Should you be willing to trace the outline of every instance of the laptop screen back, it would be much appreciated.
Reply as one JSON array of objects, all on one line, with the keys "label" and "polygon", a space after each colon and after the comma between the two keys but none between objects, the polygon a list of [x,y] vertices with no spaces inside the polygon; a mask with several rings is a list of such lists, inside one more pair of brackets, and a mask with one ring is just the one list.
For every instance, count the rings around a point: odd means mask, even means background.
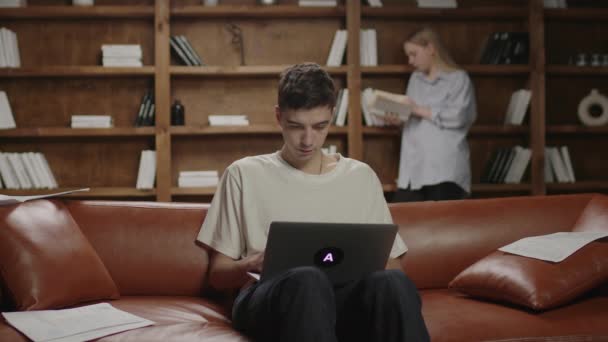
[{"label": "laptop screen back", "polygon": [[360,278],[366,274],[384,269],[397,233],[397,226],[393,224],[371,224],[284,222],[271,222],[265,253],[263,269],[261,279],[263,281],[292,268],[302,266],[316,266],[325,272],[334,285],[340,285]]}]

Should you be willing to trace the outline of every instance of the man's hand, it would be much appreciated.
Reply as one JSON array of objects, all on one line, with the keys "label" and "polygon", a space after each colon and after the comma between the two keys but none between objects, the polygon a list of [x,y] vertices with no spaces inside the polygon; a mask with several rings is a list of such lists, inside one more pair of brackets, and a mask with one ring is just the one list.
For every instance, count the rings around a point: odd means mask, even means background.
[{"label": "man's hand", "polygon": [[264,253],[262,252],[263,253],[258,253],[247,257],[242,260],[244,267],[246,272],[250,272],[261,273],[262,271],[263,264],[264,258]]}]

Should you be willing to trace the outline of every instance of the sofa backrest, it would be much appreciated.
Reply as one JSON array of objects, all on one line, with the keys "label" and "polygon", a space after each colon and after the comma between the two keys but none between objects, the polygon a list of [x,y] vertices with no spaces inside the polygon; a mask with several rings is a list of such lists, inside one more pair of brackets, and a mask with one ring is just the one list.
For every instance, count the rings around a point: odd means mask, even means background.
[{"label": "sofa backrest", "polygon": [[419,288],[445,288],[453,278],[463,270],[500,247],[524,237],[548,234],[561,231],[570,231],[586,206],[594,196],[603,196],[591,194],[527,197],[518,197],[456,201],[403,203],[389,204],[395,223],[399,224],[401,235],[408,246],[409,250],[402,263],[404,270]]},{"label": "sofa backrest", "polygon": [[202,204],[107,201],[65,201],[72,215],[103,261],[119,289],[121,295],[173,295],[196,296],[203,292],[208,265],[208,253],[194,242],[205,216],[208,205]]}]

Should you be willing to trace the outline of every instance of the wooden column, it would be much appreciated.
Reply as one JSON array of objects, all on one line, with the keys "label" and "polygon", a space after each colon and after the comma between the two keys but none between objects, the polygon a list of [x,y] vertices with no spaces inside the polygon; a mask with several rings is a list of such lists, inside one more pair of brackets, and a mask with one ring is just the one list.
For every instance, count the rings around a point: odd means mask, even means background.
[{"label": "wooden column", "polygon": [[170,126],[170,77],[169,68],[170,62],[169,41],[170,29],[169,24],[170,8],[169,4],[170,0],[155,0],[155,102],[156,120],[155,124],[156,128],[155,132],[156,144],[156,162],[157,166],[156,181],[157,201],[171,201],[171,138],[169,130]]},{"label": "wooden column", "polygon": [[545,60],[544,11],[543,0],[531,0],[529,6],[530,59],[531,73],[531,90],[532,94],[531,103],[530,132],[530,142],[532,151],[531,168],[531,175],[532,195],[542,195],[546,194],[546,187],[544,178],[545,138],[546,121],[545,92]]},{"label": "wooden column", "polygon": [[346,0],[346,21],[348,34],[347,47],[347,85],[349,92],[348,115],[348,157],[360,160],[363,160],[363,145],[362,126],[360,98],[361,92],[360,46],[361,10],[361,1],[357,0]]}]

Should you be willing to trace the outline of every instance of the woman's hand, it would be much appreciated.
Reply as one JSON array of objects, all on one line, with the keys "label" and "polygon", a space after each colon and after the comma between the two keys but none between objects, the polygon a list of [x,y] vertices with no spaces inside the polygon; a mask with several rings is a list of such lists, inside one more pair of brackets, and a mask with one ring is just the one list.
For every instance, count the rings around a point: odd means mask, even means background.
[{"label": "woman's hand", "polygon": [[383,122],[389,126],[394,126],[399,127],[403,125],[404,121],[395,113],[387,113],[384,115],[372,114],[374,115],[378,118],[382,120]]}]

